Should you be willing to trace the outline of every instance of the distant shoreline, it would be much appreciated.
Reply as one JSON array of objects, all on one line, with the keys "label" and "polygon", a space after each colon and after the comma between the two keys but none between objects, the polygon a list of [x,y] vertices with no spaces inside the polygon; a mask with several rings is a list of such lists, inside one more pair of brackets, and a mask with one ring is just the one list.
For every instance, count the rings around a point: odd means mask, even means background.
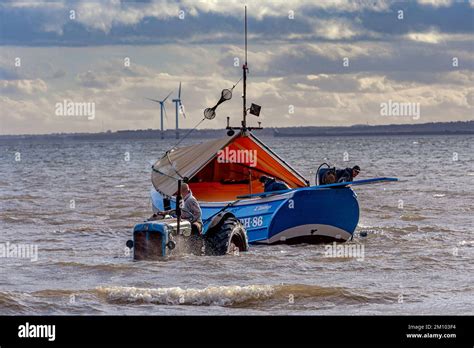
[{"label": "distant shoreline", "polygon": [[474,131],[459,131],[453,132],[447,131],[443,132],[439,131],[434,131],[430,132],[391,132],[369,133],[365,133],[361,132],[359,133],[355,132],[339,133],[319,133],[315,134],[305,133],[300,134],[296,133],[290,133],[282,135],[273,135],[276,137],[316,137],[339,136],[398,136],[421,135],[474,135]]},{"label": "distant shoreline", "polygon": [[[254,132],[257,136],[290,137],[349,136],[395,136],[418,135],[474,135],[474,121],[458,121],[454,122],[448,122],[413,124],[371,125],[358,125],[343,127],[286,127],[282,128],[272,127],[265,128]],[[103,140],[126,139],[152,139],[159,140],[162,133],[158,130],[146,129],[148,130],[126,130],[113,132],[109,131],[100,133],[62,133],[35,135],[31,134],[19,135],[0,135],[0,142],[16,140],[29,141],[29,140],[42,141],[67,140]],[[187,137],[205,139],[222,137],[226,135],[226,129],[196,129]],[[164,140],[175,140],[175,129],[169,129],[164,132]],[[189,129],[180,129],[180,138],[188,133]]]}]

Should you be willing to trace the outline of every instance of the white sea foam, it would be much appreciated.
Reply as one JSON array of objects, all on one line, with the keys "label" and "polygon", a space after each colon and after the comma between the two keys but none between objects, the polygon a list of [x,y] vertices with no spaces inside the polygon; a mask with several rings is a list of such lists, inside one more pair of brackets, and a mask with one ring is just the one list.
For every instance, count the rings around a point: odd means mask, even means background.
[{"label": "white sea foam", "polygon": [[211,286],[201,289],[197,289],[193,288],[185,289],[179,287],[161,288],[148,288],[122,287],[118,286],[114,287],[99,287],[97,290],[101,293],[106,295],[108,301],[127,302],[129,303],[138,302],[173,305],[207,305],[230,306],[236,304],[254,300],[265,299],[272,297],[275,292],[274,287],[267,285],[251,285],[247,286]]}]

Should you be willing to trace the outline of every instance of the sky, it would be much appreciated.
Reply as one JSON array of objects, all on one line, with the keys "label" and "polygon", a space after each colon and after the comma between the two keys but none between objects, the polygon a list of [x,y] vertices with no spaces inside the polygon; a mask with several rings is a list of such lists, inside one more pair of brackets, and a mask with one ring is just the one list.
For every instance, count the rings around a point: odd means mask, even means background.
[{"label": "sky", "polygon": [[[430,0],[397,1],[303,0],[246,1],[240,0],[123,1],[117,0],[89,1],[0,1],[0,134],[39,134],[65,132],[97,132],[112,130],[160,128],[160,105],[145,98],[161,99],[173,92],[166,104],[165,129],[175,128],[175,108],[171,99],[176,97],[180,81],[185,115],[179,114],[181,128],[193,128],[203,117],[203,110],[216,104],[222,88],[230,88],[242,77],[244,5],[248,4],[248,102],[263,106],[260,117],[249,116],[249,123],[255,126],[258,120],[266,127],[301,126],[348,126],[356,124],[402,124],[474,119],[474,1]],[[199,128],[224,128],[227,116],[238,126],[242,112],[242,82],[233,89],[233,98],[218,107],[216,118],[202,123]],[[389,103],[419,105],[419,115],[382,114],[382,106]],[[58,111],[58,105],[82,104],[93,105],[94,116]]]}]

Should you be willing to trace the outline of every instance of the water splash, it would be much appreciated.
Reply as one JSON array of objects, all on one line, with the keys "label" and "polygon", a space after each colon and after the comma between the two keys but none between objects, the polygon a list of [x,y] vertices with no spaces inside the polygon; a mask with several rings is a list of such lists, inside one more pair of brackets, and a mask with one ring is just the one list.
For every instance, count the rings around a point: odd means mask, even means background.
[{"label": "water splash", "polygon": [[275,291],[274,286],[264,285],[251,285],[247,286],[211,286],[201,289],[197,289],[193,288],[185,289],[178,287],[146,289],[147,288],[125,287],[101,287],[97,288],[98,292],[105,295],[108,301],[120,303],[148,303],[174,305],[208,305],[229,306],[255,300],[266,299],[272,297]]}]

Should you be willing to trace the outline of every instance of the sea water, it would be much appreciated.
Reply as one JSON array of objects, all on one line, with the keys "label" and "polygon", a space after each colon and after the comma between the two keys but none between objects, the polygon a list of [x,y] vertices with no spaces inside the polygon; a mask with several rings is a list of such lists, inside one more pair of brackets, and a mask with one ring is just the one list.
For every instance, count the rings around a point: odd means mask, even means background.
[{"label": "sea water", "polygon": [[[249,252],[219,257],[182,255],[162,261],[133,261],[124,241],[131,238],[133,226],[151,215],[149,196],[151,163],[160,157],[174,140],[52,141],[45,142],[3,141],[0,145],[0,242],[36,248],[36,256],[1,257],[0,266],[0,314],[7,314],[274,314],[474,314],[474,291],[472,284],[474,245],[474,136],[370,136],[351,137],[261,138],[264,142],[309,179],[321,162],[329,162],[340,167],[361,166],[360,179],[384,176],[398,177],[400,182],[356,187],[360,208],[360,221],[352,244],[354,250],[362,250],[364,255],[328,253],[328,245],[252,246]],[[200,139],[186,139],[182,145],[197,143]]]}]

